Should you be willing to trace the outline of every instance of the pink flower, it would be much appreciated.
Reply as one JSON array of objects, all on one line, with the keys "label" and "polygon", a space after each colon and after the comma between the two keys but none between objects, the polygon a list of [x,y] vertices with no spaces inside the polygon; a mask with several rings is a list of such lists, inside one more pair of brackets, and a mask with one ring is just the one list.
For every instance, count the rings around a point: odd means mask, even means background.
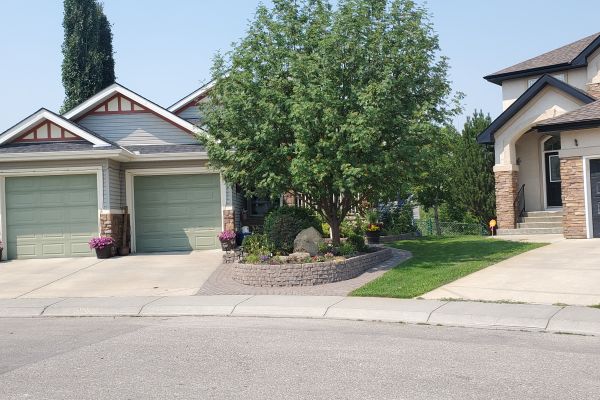
[{"label": "pink flower", "polygon": [[103,249],[107,247],[113,246],[115,243],[113,238],[111,237],[97,237],[93,238],[88,242],[90,249]]},{"label": "pink flower", "polygon": [[236,237],[236,233],[233,231],[229,230],[221,232],[218,236],[217,236],[220,242],[229,242],[235,239]]}]

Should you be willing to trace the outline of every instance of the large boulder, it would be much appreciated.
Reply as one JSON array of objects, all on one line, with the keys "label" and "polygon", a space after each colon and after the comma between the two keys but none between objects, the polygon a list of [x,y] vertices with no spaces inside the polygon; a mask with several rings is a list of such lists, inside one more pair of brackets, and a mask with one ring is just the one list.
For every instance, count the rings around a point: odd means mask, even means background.
[{"label": "large boulder", "polygon": [[294,253],[303,252],[310,253],[310,256],[314,256],[318,254],[319,249],[319,245],[323,243],[324,241],[319,231],[313,227],[309,227],[301,231],[296,237],[294,241]]}]

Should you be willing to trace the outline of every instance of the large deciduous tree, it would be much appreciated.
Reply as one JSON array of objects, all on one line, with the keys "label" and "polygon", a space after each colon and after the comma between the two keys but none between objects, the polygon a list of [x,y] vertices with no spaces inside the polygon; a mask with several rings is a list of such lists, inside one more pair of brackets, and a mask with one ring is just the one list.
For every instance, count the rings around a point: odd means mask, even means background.
[{"label": "large deciduous tree", "polygon": [[468,117],[465,123],[458,143],[455,169],[456,173],[456,179],[460,182],[460,186],[456,192],[455,197],[458,204],[478,219],[483,225],[487,225],[490,220],[495,217],[495,195],[494,188],[495,180],[493,170],[494,162],[494,149],[492,145],[481,145],[477,143],[477,135],[487,128],[491,123],[491,117],[480,111],[475,111],[472,116]]},{"label": "large deciduous tree", "polygon": [[439,55],[438,39],[429,21],[427,11],[408,0],[340,0],[335,8],[326,0],[275,0],[272,8],[259,7],[246,35],[228,54],[216,57],[212,75],[216,81],[209,100],[202,107],[207,134],[204,140],[212,165],[220,170],[228,181],[237,183],[255,195],[267,195],[292,191],[302,196],[306,203],[330,224],[334,243],[339,243],[341,222],[352,209],[362,204],[395,197],[398,191],[421,167],[422,156],[420,149],[433,140],[430,126],[442,123],[451,115],[449,97],[451,91],[447,76],[447,60]]},{"label": "large deciduous tree", "polygon": [[95,0],[64,0],[64,17],[63,24],[64,32],[62,74],[62,78],[66,96],[61,111],[66,112],[104,88],[115,82],[114,64],[111,26],[103,10],[102,5]]}]

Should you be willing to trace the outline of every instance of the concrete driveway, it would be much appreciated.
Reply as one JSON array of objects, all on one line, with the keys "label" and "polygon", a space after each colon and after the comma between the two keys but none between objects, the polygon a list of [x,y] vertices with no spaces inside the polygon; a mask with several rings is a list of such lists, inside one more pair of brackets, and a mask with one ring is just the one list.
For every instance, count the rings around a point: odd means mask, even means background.
[{"label": "concrete driveway", "polygon": [[600,238],[591,240],[561,240],[540,248],[517,256],[494,265],[434,290],[421,297],[428,299],[458,299],[525,302],[546,304],[595,305],[600,304]]},{"label": "concrete driveway", "polygon": [[34,260],[16,260],[0,263],[0,298],[41,298],[86,297],[141,296],[186,296],[195,294],[222,261],[222,250],[211,250],[186,253],[165,253],[133,255],[102,260],[89,257]]}]

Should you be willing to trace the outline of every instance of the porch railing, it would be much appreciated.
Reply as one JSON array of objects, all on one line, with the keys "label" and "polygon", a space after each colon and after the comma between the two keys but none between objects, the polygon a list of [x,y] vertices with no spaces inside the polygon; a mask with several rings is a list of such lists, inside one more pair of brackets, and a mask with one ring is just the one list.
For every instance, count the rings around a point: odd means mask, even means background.
[{"label": "porch railing", "polygon": [[518,191],[513,203],[515,219],[515,228],[517,224],[524,215],[525,213],[525,184],[523,184]]}]

